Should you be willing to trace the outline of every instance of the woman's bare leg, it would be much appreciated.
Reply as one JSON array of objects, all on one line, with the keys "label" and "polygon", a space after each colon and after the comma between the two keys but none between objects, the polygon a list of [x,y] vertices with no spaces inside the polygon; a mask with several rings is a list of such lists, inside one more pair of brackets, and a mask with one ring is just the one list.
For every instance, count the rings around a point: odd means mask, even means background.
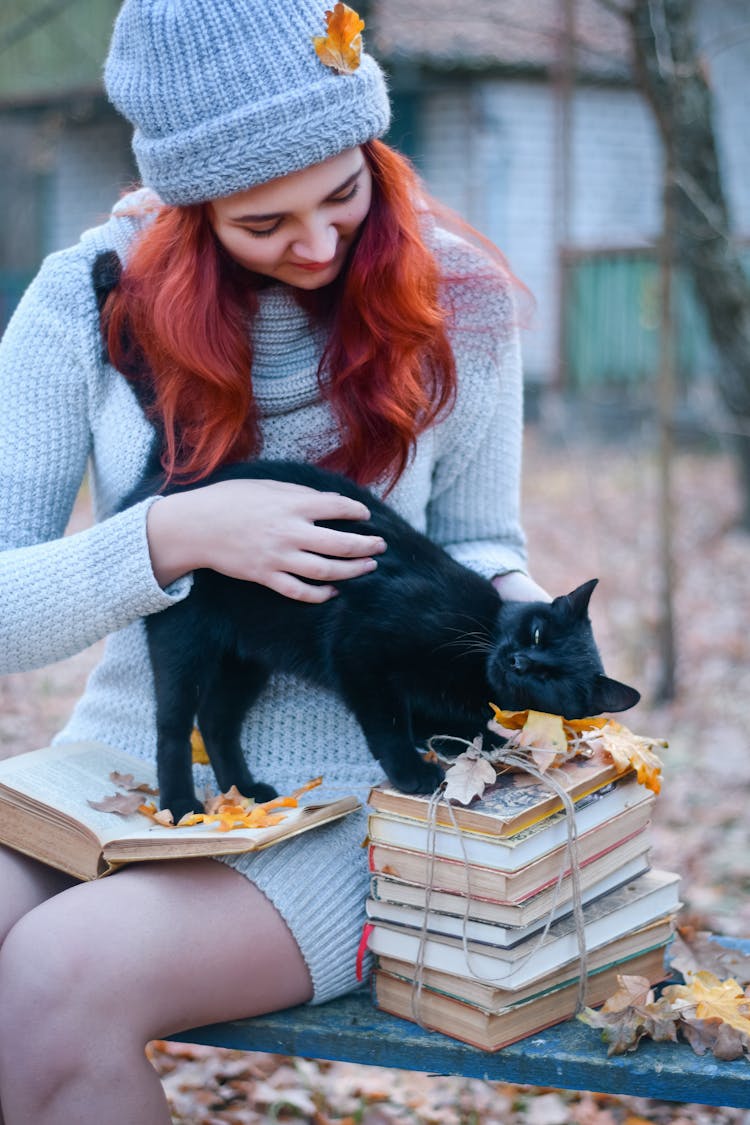
[{"label": "woman's bare leg", "polygon": [[[8,848],[0,846],[0,947],[8,933],[20,918],[50,897],[74,885],[76,880]],[[3,1113],[0,1106],[0,1125],[4,1125]]]},{"label": "woman's bare leg", "polygon": [[76,880],[8,848],[0,846],[0,946],[9,931],[20,918],[45,900],[75,884]]},{"label": "woman's bare leg", "polygon": [[6,1125],[169,1125],[170,1117],[159,1080],[143,1054],[146,1042],[190,1027],[280,1009],[310,999],[313,989],[305,962],[286,924],[262,893],[234,870],[207,859],[135,866],[103,880],[75,886],[29,912],[11,931],[0,953],[0,1088]]}]

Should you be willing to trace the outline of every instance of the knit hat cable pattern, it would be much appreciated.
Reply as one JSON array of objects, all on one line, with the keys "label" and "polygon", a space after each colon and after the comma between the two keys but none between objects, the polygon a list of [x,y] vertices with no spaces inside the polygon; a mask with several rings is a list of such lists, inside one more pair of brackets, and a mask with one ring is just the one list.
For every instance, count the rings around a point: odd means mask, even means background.
[{"label": "knit hat cable pattern", "polygon": [[228,195],[317,163],[382,134],[388,129],[390,113],[384,77],[375,60],[363,52],[359,68],[351,75],[338,74],[317,59],[312,37],[325,33],[325,0],[125,0],[117,19],[104,75],[109,99],[134,126],[133,148],[144,185],[151,187],[166,204],[188,204]]}]

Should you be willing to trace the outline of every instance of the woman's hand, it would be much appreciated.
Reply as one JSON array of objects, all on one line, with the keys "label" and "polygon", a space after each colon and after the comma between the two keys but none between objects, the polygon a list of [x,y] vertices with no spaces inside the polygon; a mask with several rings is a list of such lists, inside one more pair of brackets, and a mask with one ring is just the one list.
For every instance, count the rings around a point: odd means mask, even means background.
[{"label": "woman's hand", "polygon": [[[377,564],[373,556],[387,549],[383,538],[316,527],[317,520],[367,520],[371,514],[364,504],[337,493],[323,492],[301,485],[271,480],[235,479],[165,496],[149,507],[147,532],[154,575],[162,587],[195,568],[210,568],[231,577],[256,582],[292,599],[317,603],[329,600],[337,591],[331,583],[355,577],[374,569]],[[327,585],[313,585],[303,579],[323,580]]]},{"label": "woman's hand", "polygon": [[538,601],[551,602],[552,598],[546,591],[527,575],[520,571],[511,571],[504,574],[495,576],[492,580],[493,584],[504,601]]}]

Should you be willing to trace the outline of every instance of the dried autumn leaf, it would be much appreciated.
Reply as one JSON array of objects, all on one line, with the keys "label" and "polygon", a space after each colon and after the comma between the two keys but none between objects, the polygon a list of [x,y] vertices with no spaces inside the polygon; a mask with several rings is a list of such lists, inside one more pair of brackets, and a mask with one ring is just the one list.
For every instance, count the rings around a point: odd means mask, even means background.
[{"label": "dried autumn leaf", "polygon": [[[518,737],[518,745],[538,749],[546,752],[546,764],[542,764],[544,757],[536,763],[542,769],[547,768],[557,756],[564,757],[568,749],[566,736],[563,726],[563,718],[559,716],[533,710],[529,710],[527,719]],[[535,754],[533,759],[537,761]]]},{"label": "dried autumn leaf", "polygon": [[142,802],[142,796],[137,792],[130,791],[114,794],[99,801],[88,800],[88,805],[97,811],[115,813],[122,815],[130,815],[138,811]]},{"label": "dried autumn leaf", "polygon": [[174,819],[170,809],[158,810],[156,806],[153,802],[140,804],[137,810],[138,811],[163,827],[174,827]]},{"label": "dried autumn leaf", "polygon": [[648,978],[628,975],[618,975],[618,989],[597,1012],[587,1007],[578,1017],[589,1026],[601,1029],[608,1046],[608,1055],[620,1054],[635,1049],[642,1038],[647,1035],[660,1039],[676,1039],[676,1030],[674,1026],[680,1017],[679,1012],[663,1004],[662,1000],[655,1001]]},{"label": "dried autumn leaf", "polygon": [[715,935],[707,931],[696,931],[692,926],[678,926],[670,947],[670,965],[685,977],[701,970],[708,970],[723,979],[731,976],[745,987],[750,983],[750,956],[735,948],[727,948],[714,940]]},{"label": "dried autumn leaf", "polygon": [[493,713],[493,721],[499,727],[506,731],[518,730],[522,729],[528,718],[529,710],[515,711],[507,711],[498,707],[491,701],[489,705],[492,709]]},{"label": "dried autumn leaf", "polygon": [[697,1020],[718,1020],[746,1035],[750,1035],[750,1001],[737,981],[731,978],[723,981],[711,973],[704,970],[691,975],[686,985],[670,985],[664,991],[663,996],[671,1003],[680,1003],[683,1019],[689,1019],[692,1011]]},{"label": "dried autumn leaf", "polygon": [[351,75],[360,67],[362,44],[361,33],[365,26],[364,22],[354,10],[344,3],[337,2],[332,10],[325,11],[327,35],[313,37],[314,48],[321,62],[340,74]]},{"label": "dried autumn leaf", "polygon": [[446,799],[453,799],[466,806],[473,799],[482,795],[486,786],[495,783],[497,776],[493,767],[480,753],[476,748],[472,747],[457,757],[453,765],[446,770],[444,795]]},{"label": "dried autumn leaf", "polygon": [[210,761],[202,735],[197,727],[193,727],[190,740],[192,760],[192,764],[198,764],[209,765]]},{"label": "dried autumn leaf", "polygon": [[302,795],[311,790],[318,787],[323,783],[323,776],[318,776],[292,792],[291,797],[292,797],[298,800]]},{"label": "dried autumn leaf", "polygon": [[110,780],[121,789],[134,792],[143,792],[151,795],[155,795],[157,791],[152,788],[147,782],[135,782],[133,774],[123,774],[118,771],[112,771],[109,776]]},{"label": "dried autumn leaf", "polygon": [[666,742],[636,735],[614,720],[610,720],[594,736],[588,739],[589,744],[604,751],[610,757],[618,771],[622,773],[630,769],[635,769],[638,781],[658,795],[661,787],[661,762],[653,749],[656,745],[667,746]]}]

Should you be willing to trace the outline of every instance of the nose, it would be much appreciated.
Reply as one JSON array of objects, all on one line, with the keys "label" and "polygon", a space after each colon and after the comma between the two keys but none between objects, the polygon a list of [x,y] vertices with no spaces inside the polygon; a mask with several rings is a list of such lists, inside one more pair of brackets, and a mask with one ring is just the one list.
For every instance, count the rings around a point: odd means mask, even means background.
[{"label": "nose", "polygon": [[324,220],[310,221],[303,233],[294,243],[292,249],[295,257],[302,261],[314,263],[324,263],[329,261],[335,256],[338,240],[338,234],[334,226]]},{"label": "nose", "polygon": [[519,653],[513,653],[510,659],[510,665],[513,670],[521,672],[525,672],[529,666],[528,658]]}]

